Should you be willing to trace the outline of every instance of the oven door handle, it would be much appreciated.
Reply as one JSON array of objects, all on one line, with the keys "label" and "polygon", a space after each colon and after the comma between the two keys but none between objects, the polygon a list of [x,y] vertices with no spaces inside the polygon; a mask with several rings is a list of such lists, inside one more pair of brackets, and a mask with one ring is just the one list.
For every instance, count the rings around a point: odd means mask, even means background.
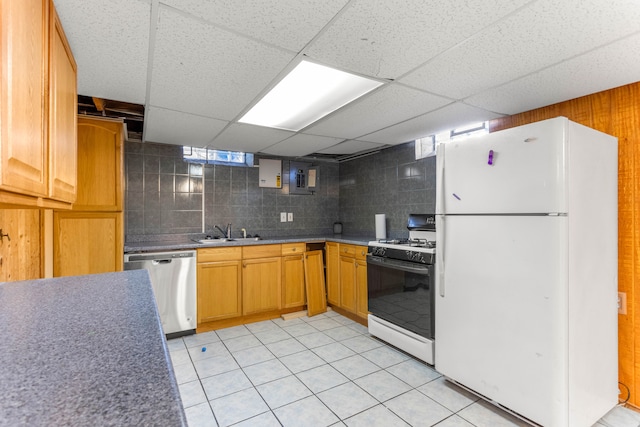
[{"label": "oven door handle", "polygon": [[390,268],[423,275],[429,275],[429,267],[423,264],[407,262],[386,258],[378,257],[377,256],[367,255],[367,263],[370,264],[387,267]]}]

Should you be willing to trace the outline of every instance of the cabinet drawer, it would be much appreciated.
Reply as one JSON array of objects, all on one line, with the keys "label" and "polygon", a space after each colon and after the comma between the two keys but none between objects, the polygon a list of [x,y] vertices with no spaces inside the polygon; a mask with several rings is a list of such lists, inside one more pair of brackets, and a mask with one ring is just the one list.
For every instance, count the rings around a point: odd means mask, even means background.
[{"label": "cabinet drawer", "polygon": [[340,244],[339,247],[339,251],[340,255],[350,257],[355,257],[356,255],[356,246],[354,245],[344,244]]},{"label": "cabinet drawer", "polygon": [[281,247],[280,243],[275,245],[265,245],[245,246],[243,247],[242,258],[245,259],[263,258],[270,257],[277,257],[281,256]]},{"label": "cabinet drawer", "polygon": [[197,259],[198,263],[205,262],[219,261],[223,261],[240,260],[242,257],[242,247],[236,247],[213,248],[199,249],[197,251]]},{"label": "cabinet drawer", "polygon": [[365,260],[366,258],[367,253],[368,249],[367,246],[355,246],[355,258],[361,260]]},{"label": "cabinet drawer", "polygon": [[291,255],[296,255],[304,253],[306,248],[306,244],[304,243],[292,243],[290,244],[282,244],[282,253],[281,251],[282,256]]}]

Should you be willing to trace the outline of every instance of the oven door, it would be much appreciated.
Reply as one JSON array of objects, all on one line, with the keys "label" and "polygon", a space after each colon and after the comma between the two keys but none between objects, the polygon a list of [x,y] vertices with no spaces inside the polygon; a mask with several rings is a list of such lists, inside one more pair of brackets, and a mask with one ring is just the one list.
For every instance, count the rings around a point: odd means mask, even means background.
[{"label": "oven door", "polygon": [[368,255],[367,256],[368,310],[374,315],[391,323],[429,339],[434,339],[434,266]]}]

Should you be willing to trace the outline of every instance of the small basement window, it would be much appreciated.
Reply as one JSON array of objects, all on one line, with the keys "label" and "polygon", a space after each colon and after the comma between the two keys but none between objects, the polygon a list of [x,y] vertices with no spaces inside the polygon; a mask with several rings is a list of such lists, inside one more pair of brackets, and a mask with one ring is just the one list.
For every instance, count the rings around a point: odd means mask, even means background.
[{"label": "small basement window", "polygon": [[201,148],[197,147],[183,146],[183,159],[190,162],[210,164],[217,164],[231,166],[240,166],[253,167],[254,154],[250,153]]},{"label": "small basement window", "polygon": [[478,122],[462,127],[421,138],[415,140],[415,152],[416,160],[436,155],[437,147],[439,144],[448,142],[455,139],[461,139],[482,134],[489,133],[489,129],[488,122]]}]

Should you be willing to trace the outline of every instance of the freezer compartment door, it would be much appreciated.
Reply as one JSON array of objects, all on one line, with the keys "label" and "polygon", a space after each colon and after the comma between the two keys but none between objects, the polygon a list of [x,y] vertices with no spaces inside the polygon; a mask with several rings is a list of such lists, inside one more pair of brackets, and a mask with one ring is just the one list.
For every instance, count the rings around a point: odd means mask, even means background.
[{"label": "freezer compartment door", "polygon": [[567,153],[565,126],[568,122],[566,118],[557,118],[474,138],[442,144],[438,147],[437,198],[436,213],[444,214],[563,213],[567,212],[565,184],[565,164]]},{"label": "freezer compartment door", "polygon": [[568,323],[566,313],[567,302],[566,239],[567,218],[543,216],[454,216],[441,218],[438,225],[444,240],[437,253],[436,277],[435,368],[444,375],[542,425],[549,426],[567,426],[567,412],[563,402],[567,402],[567,345]]}]

